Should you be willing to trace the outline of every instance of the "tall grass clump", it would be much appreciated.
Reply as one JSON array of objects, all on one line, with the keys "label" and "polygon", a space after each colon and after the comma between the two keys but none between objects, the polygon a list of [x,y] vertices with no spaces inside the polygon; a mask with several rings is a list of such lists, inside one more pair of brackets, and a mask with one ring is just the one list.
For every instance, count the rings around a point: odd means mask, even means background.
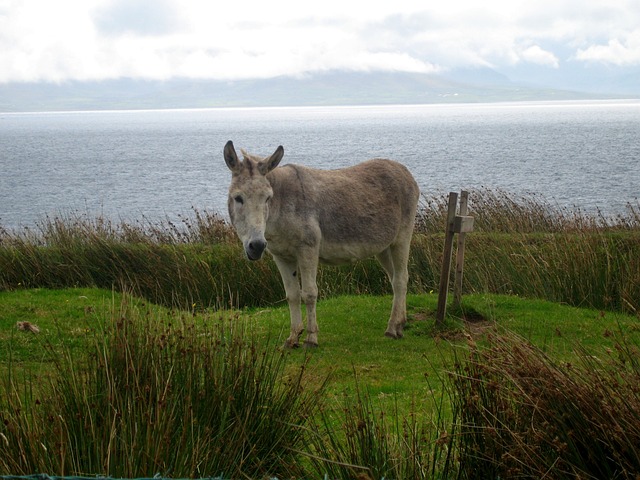
[{"label": "tall grass clump", "polygon": [[[82,215],[46,218],[34,228],[11,233],[0,228],[0,289],[43,287],[93,286],[133,291],[156,303],[183,308],[270,306],[285,301],[285,294],[277,268],[269,255],[261,262],[248,262],[232,228],[220,215],[195,210],[191,215],[155,223],[143,221],[113,223],[105,218],[92,219]],[[469,214],[474,216],[475,231],[467,236],[463,291],[470,293],[514,294],[582,306],[635,313],[640,312],[640,204],[629,203],[625,212],[614,216],[572,208],[560,207],[536,195],[519,196],[498,190],[479,189],[470,192]],[[416,293],[435,291],[439,284],[447,206],[447,195],[424,196],[418,213],[409,266],[411,292]],[[321,267],[317,276],[320,296],[360,294],[390,294],[391,290],[386,274],[373,258],[345,267]]]},{"label": "tall grass clump", "polygon": [[[474,216],[474,227],[476,231],[500,233],[539,233],[582,232],[600,230],[640,230],[640,204],[637,199],[633,202],[628,202],[624,212],[609,216],[600,210],[587,211],[579,206],[570,207],[560,206],[542,196],[532,193],[524,195],[498,189],[478,188],[469,191],[468,215]],[[433,195],[423,195],[416,219],[416,232],[427,234],[442,231],[446,223],[448,195],[437,194]]]},{"label": "tall grass clump", "polygon": [[462,478],[579,478],[636,479],[640,474],[640,350],[637,345],[627,343],[622,335],[615,350],[596,357],[578,346],[579,360],[572,364],[550,359],[540,350],[513,335],[491,337],[489,348],[480,349],[473,344],[467,357],[457,363],[452,380],[458,453]]},{"label": "tall grass clump", "polygon": [[[91,218],[80,214],[63,217],[47,217],[37,224],[37,228],[16,232],[0,231],[0,289],[29,288],[57,288],[90,286],[134,292],[158,304],[187,308],[266,306],[285,301],[285,294],[277,267],[268,255],[262,262],[248,262],[232,227],[218,215],[194,210],[195,217],[181,217],[181,221],[115,223],[103,218]],[[374,261],[366,261],[353,268],[322,269],[317,279],[325,295],[391,292],[385,274]]]},{"label": "tall grass clump", "polygon": [[[464,291],[471,293],[485,293],[512,294],[588,307],[636,313],[640,313],[640,205],[628,204],[624,214],[608,216],[599,211],[588,213],[577,207],[572,209],[556,206],[544,199],[533,195],[521,197],[501,191],[481,189],[470,192],[469,214],[474,217],[474,232],[466,236]],[[447,207],[447,198],[443,196],[423,197],[423,205],[418,214],[412,254],[411,278],[423,289],[436,289],[443,246]]]},{"label": "tall grass clump", "polygon": [[429,412],[417,412],[418,404],[413,402],[410,414],[400,414],[394,407],[388,412],[376,405],[369,393],[358,385],[356,377],[356,391],[354,396],[344,396],[342,407],[334,408],[322,408],[314,429],[308,432],[306,443],[311,446],[307,454],[314,473],[312,478],[345,479],[349,478],[374,479],[422,480],[442,478],[452,478],[457,469],[451,439],[447,434],[449,418],[445,416],[444,406],[447,399],[444,394],[435,404],[434,410]]},{"label": "tall grass clump", "polygon": [[241,306],[255,304],[256,299],[265,299],[265,303],[279,301],[284,295],[281,284],[272,280],[279,275],[273,262],[253,265],[245,261],[241,246],[233,241],[235,234],[225,220],[215,214],[195,210],[195,217],[182,217],[181,222],[123,222],[116,224],[104,218],[90,218],[82,215],[48,218],[37,224],[37,228],[0,235],[0,288],[59,288],[85,286],[132,291],[156,303],[179,308]]},{"label": "tall grass clump", "polygon": [[70,353],[49,352],[55,364],[55,371],[49,375],[19,377],[13,365],[0,383],[0,475],[26,475],[41,471],[60,476],[101,475],[112,477],[151,477],[157,474],[181,478],[221,477],[232,478],[293,477],[300,473],[296,451],[301,450],[302,428],[314,411],[319,399],[319,390],[304,387],[304,366],[286,368],[284,355],[271,342],[259,343],[240,319],[206,319],[206,325],[196,325],[179,315],[164,320],[145,318],[149,314],[125,304],[109,321],[104,331],[96,334],[94,345],[86,356],[72,357]]}]

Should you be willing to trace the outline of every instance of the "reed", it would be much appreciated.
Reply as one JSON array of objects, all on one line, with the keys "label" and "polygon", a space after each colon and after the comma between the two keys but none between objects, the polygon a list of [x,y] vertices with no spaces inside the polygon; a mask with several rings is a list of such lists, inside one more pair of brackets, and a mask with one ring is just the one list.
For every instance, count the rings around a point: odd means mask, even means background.
[{"label": "reed", "polygon": [[0,475],[29,475],[39,471],[58,476],[77,476],[87,472],[118,478],[152,477],[157,474],[180,478],[222,477],[231,478],[294,477],[300,474],[296,451],[301,449],[302,429],[319,401],[321,388],[306,388],[304,380],[304,367],[286,368],[285,355],[270,342],[258,341],[246,324],[236,319],[211,319],[203,325],[196,325],[186,316],[176,313],[173,318],[148,318],[149,312],[126,301],[113,313],[103,332],[96,332],[93,346],[83,356],[44,346],[56,368],[52,374],[20,377],[18,368],[10,365],[0,384]]},{"label": "reed", "polygon": [[458,469],[447,431],[450,427],[449,420],[444,408],[449,400],[444,394],[433,402],[435,408],[428,412],[422,411],[420,405],[423,399],[414,402],[409,413],[400,414],[396,406],[387,412],[377,404],[366,389],[360,386],[356,377],[355,396],[344,396],[342,405],[335,408],[323,407],[315,422],[314,429],[307,432],[306,443],[310,448],[302,454],[308,458],[314,478],[346,479],[344,478],[422,480],[454,477]]},{"label": "reed", "polygon": [[199,308],[255,305],[258,298],[267,303],[276,301],[284,296],[281,282],[277,281],[277,269],[271,261],[253,265],[245,261],[240,246],[227,242],[210,244],[200,243],[161,243],[148,236],[132,242],[119,236],[67,233],[66,224],[62,222],[62,228],[45,238],[13,237],[0,248],[0,288],[59,288],[83,286],[92,286],[123,291],[130,290],[156,303],[183,308]]},{"label": "reed", "polygon": [[[42,219],[36,228],[13,231],[0,230],[0,289],[43,287],[93,286],[131,290],[157,303],[185,308],[268,306],[283,302],[285,296],[278,271],[270,257],[260,262],[247,262],[230,225],[217,214],[194,209],[191,215],[155,223],[144,221],[115,223],[105,218],[88,218],[80,214]],[[508,293],[584,306],[636,313],[640,311],[640,204],[629,203],[624,214],[608,217],[600,212],[586,213],[579,209],[561,208],[537,196],[517,197],[504,192],[481,189],[470,193],[470,213],[475,219],[475,231],[467,237],[464,291],[470,293]],[[418,215],[410,262],[410,289],[414,294],[436,290],[439,282],[446,210],[446,196],[424,196]],[[353,294],[388,294],[391,290],[386,276],[375,260],[367,260],[348,267],[320,267],[318,282],[321,296]]]},{"label": "reed", "polygon": [[[469,191],[469,215],[473,216],[476,231],[500,233],[558,233],[612,230],[640,230],[640,204],[638,199],[627,203],[624,212],[613,215],[607,215],[598,209],[587,212],[578,205],[572,207],[560,206],[545,197],[536,194],[520,195],[500,189],[479,188]],[[416,232],[428,234],[441,231],[446,223],[448,195],[424,195],[417,215]]]},{"label": "reed", "polygon": [[[473,215],[475,231],[466,237],[465,264],[463,291],[471,293],[489,293],[512,294],[583,306],[636,313],[640,311],[640,202],[628,203],[624,212],[613,216],[608,216],[598,210],[588,213],[578,207],[570,208],[558,206],[536,195],[518,196],[499,190],[479,189],[470,192],[469,215]],[[422,207],[418,213],[412,255],[412,268],[410,274],[416,290],[436,290],[444,239],[441,233],[446,223],[447,196],[423,197]]]},{"label": "reed", "polygon": [[577,346],[578,361],[571,364],[552,359],[535,347],[512,334],[491,337],[489,348],[481,349],[472,343],[469,353],[457,363],[452,378],[454,405],[454,417],[462,478],[636,478],[640,470],[640,352],[638,345],[629,342],[621,332],[615,349],[606,356],[597,356]]}]

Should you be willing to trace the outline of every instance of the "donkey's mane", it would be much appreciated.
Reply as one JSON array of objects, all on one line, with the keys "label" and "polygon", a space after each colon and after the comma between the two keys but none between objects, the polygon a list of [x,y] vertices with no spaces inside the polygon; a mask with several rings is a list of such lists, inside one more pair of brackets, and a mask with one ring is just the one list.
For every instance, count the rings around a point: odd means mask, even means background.
[{"label": "donkey's mane", "polygon": [[252,154],[241,148],[241,152],[245,160],[247,159],[252,161],[255,162],[259,162],[263,160],[263,158],[257,155]]}]

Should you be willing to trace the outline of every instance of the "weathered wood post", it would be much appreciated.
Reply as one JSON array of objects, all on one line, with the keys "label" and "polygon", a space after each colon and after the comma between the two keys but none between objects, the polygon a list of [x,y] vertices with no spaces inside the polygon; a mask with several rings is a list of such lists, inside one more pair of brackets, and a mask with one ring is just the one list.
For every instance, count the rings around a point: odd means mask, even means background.
[{"label": "weathered wood post", "polygon": [[448,209],[444,248],[438,299],[438,303],[436,315],[436,325],[441,326],[445,319],[450,274],[454,234],[458,232],[459,236],[456,269],[456,276],[457,280],[456,289],[456,301],[458,305],[461,299],[462,283],[464,260],[464,234],[473,231],[473,217],[467,216],[468,200],[468,192],[464,191],[461,194],[461,202],[460,215],[456,215],[458,199],[458,194],[454,192],[450,192],[448,202]]},{"label": "weathered wood post", "polygon": [[[454,308],[459,308],[461,305],[462,292],[465,243],[466,232],[461,227],[458,232],[458,238],[456,256],[456,265],[454,291]],[[473,218],[467,217],[468,209],[468,199],[469,195],[467,191],[462,191],[460,197],[460,203],[459,216],[470,218],[473,222]]]},{"label": "weathered wood post", "polygon": [[439,288],[437,309],[436,318],[436,325],[442,325],[446,312],[446,308],[450,270],[453,242],[453,225],[455,220],[455,216],[457,204],[458,194],[454,192],[449,192],[447,221],[445,235],[443,258]]}]

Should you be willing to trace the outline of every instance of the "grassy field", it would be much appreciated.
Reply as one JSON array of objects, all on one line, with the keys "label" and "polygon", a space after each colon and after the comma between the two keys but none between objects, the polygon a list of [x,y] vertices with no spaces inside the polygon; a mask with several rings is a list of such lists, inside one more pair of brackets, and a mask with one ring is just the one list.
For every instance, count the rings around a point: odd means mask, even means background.
[{"label": "grassy field", "polygon": [[[430,388],[424,377],[442,371],[444,361],[448,361],[451,345],[466,345],[466,333],[481,338],[488,330],[501,329],[516,333],[558,358],[571,357],[577,344],[594,349],[613,348],[613,332],[622,331],[633,339],[640,338],[640,323],[637,317],[614,312],[577,308],[545,301],[502,295],[468,295],[464,297],[463,312],[451,312],[444,330],[438,331],[435,326],[436,294],[408,296],[408,322],[403,340],[391,341],[383,335],[392,300],[390,296],[348,296],[325,299],[319,303],[320,348],[311,350],[294,350],[289,353],[290,361],[297,364],[310,354],[312,374],[320,379],[331,376],[331,391],[340,392],[353,388],[354,374],[376,395],[399,394],[409,398],[417,392]],[[89,346],[97,332],[104,330],[126,305],[135,307],[136,317],[141,321],[157,324],[182,323],[208,324],[227,318],[247,325],[265,341],[269,339],[279,347],[289,334],[289,311],[285,304],[277,308],[195,312],[165,308],[119,292],[96,289],[36,289],[0,293],[0,360],[5,366],[10,356],[14,363],[23,367],[36,367],[46,362],[46,345],[65,347],[79,354]],[[18,331],[15,324],[26,321],[38,325],[40,334]]]},{"label": "grassy field", "polygon": [[[156,349],[155,341],[162,337],[161,348],[173,338],[176,345],[190,345],[193,340],[187,332],[200,332],[195,336],[224,331],[223,336],[234,337],[232,330],[252,342],[252,349],[281,357],[282,364],[268,383],[275,388],[280,382],[288,385],[292,376],[301,382],[294,389],[309,392],[305,414],[317,417],[313,431],[323,431],[322,441],[315,435],[304,444],[308,450],[294,459],[286,458],[289,467],[279,474],[319,477],[327,473],[338,479],[361,471],[352,469],[330,470],[336,463],[315,461],[316,456],[334,458],[333,462],[360,465],[370,478],[403,478],[388,471],[388,456],[401,455],[398,439],[413,435],[423,440],[414,447],[424,455],[419,466],[394,467],[408,478],[451,478],[458,467],[447,466],[445,450],[434,449],[442,432],[457,430],[451,423],[459,416],[452,379],[460,376],[460,362],[478,345],[490,345],[489,338],[516,334],[556,365],[577,364],[586,355],[603,359],[618,347],[621,338],[629,345],[640,346],[640,323],[636,316],[568,306],[545,301],[500,295],[469,295],[464,297],[463,310],[451,313],[443,330],[434,328],[435,294],[409,295],[409,319],[404,340],[394,341],[383,336],[391,300],[389,296],[342,296],[319,302],[320,348],[282,351],[280,347],[288,334],[288,309],[285,305],[273,308],[218,311],[177,310],[156,305],[131,295],[100,289],[36,289],[0,293],[0,354],[4,393],[10,396],[18,392],[21,407],[34,419],[39,408],[63,409],[59,403],[49,404],[43,399],[56,391],[66,398],[87,395],[67,385],[62,388],[50,380],[60,374],[90,382],[81,370],[93,350],[112,334],[114,326],[127,319],[139,327],[137,341]],[[164,463],[136,463],[131,456],[117,457],[127,468],[95,462],[92,473],[126,476],[147,476]],[[43,463],[43,452],[36,452],[40,460],[30,465],[53,474],[79,474],[51,460]],[[221,474],[226,470],[183,469],[182,476]],[[17,322],[29,322],[39,328],[39,334],[16,329]],[[49,434],[40,428],[35,449]],[[65,405],[61,418],[80,408]],[[17,421],[5,411],[0,414],[6,423]],[[115,368],[114,377],[133,366]],[[359,437],[365,426],[372,432],[368,437]],[[2,474],[30,472],[5,470]],[[193,421],[182,419],[178,422],[181,426]],[[148,358],[134,368],[148,364]],[[208,348],[216,349],[214,341]]]},{"label": "grassy field", "polygon": [[[131,295],[100,289],[36,289],[0,293],[0,361],[4,394],[17,402],[33,422],[45,408],[53,408],[62,419],[83,408],[67,404],[69,398],[91,398],[80,385],[95,383],[109,389],[82,369],[84,364],[100,372],[90,358],[98,352],[106,356],[107,347],[125,319],[137,327],[130,330],[133,340],[123,339],[117,350],[149,350],[142,359],[121,365],[114,360],[114,378],[126,371],[148,370],[152,357],[172,344],[183,357],[203,335],[209,338],[206,348],[216,352],[221,338],[232,339],[239,335],[251,348],[238,347],[222,364],[232,363],[253,351],[249,364],[236,365],[243,376],[267,357],[270,375],[265,381],[263,372],[255,375],[275,391],[289,388],[286,398],[306,392],[301,406],[289,407],[307,419],[301,431],[314,433],[303,442],[283,447],[299,453],[290,458],[278,453],[277,462],[286,468],[242,464],[248,469],[234,472],[238,475],[267,471],[285,476],[345,478],[364,472],[370,478],[453,478],[461,467],[447,455],[463,437],[462,432],[438,444],[442,432],[455,432],[460,411],[456,405],[455,378],[465,378],[460,365],[478,345],[490,348],[491,338],[514,335],[531,345],[554,365],[578,364],[585,355],[603,359],[621,344],[640,346],[640,323],[636,316],[567,306],[545,301],[498,295],[467,295],[461,311],[451,313],[443,330],[433,328],[437,297],[432,294],[408,296],[409,318],[405,338],[397,342],[383,336],[391,300],[389,296],[342,296],[319,302],[320,348],[282,351],[280,347],[288,334],[288,307],[218,311],[179,310],[156,305]],[[119,463],[93,460],[91,473],[133,477],[153,475],[166,461],[135,462],[136,455],[124,454],[110,453]],[[79,474],[67,451],[66,463],[57,461],[65,448],[58,441],[58,451],[47,462],[42,451],[35,452],[39,460],[26,464],[51,474]],[[143,440],[118,439],[130,448],[161,450],[149,437],[168,435],[168,419],[150,426]],[[111,445],[117,435],[136,437],[133,432],[113,425],[110,440],[81,429],[64,435],[79,435],[81,442]],[[45,425],[26,435],[21,448],[39,450],[49,434]],[[193,460],[178,475],[195,476],[224,474],[229,470],[208,470]],[[0,410],[5,426],[19,420],[7,410],[17,405],[8,401]],[[191,376],[173,372],[160,384],[173,390],[171,374],[189,385]],[[171,420],[182,427],[194,421],[184,411]],[[38,333],[17,330],[16,323],[25,321],[38,326]],[[144,421],[147,406],[138,411],[129,403],[135,422]],[[4,472],[0,461],[1,474],[30,473],[12,470],[19,462],[6,465]],[[392,464],[389,458],[410,458],[415,464]],[[60,386],[60,376],[84,380]],[[62,404],[43,400],[56,394],[65,399]],[[172,366],[176,360],[168,353],[161,362]],[[162,377],[159,364],[150,370],[153,377]],[[209,412],[210,402],[202,400],[201,408]],[[16,433],[4,428],[4,439]],[[209,356],[201,351],[202,359],[190,360],[196,364]],[[242,408],[251,408],[254,400],[241,404]],[[270,398],[272,409],[280,405]],[[252,388],[243,385],[243,394]],[[77,457],[78,465],[88,466]],[[22,419],[25,429],[30,420]],[[289,439],[291,431],[281,434]],[[317,458],[333,459],[319,462]]]},{"label": "grassy field", "polygon": [[195,211],[181,221],[122,223],[80,215],[46,218],[34,228],[15,231],[0,230],[0,475],[23,474],[142,476],[253,478],[479,478],[636,478],[640,473],[640,207],[629,203],[626,214],[612,217],[555,207],[537,198],[513,198],[505,193],[480,190],[471,194],[476,230],[467,237],[463,307],[450,313],[443,328],[434,328],[445,210],[443,198],[423,198],[410,260],[409,320],[404,339],[395,342],[383,336],[391,304],[389,284],[378,264],[367,260],[350,267],[319,270],[319,349],[282,350],[289,329],[289,314],[279,276],[272,261],[246,262],[229,225],[216,214]]}]

